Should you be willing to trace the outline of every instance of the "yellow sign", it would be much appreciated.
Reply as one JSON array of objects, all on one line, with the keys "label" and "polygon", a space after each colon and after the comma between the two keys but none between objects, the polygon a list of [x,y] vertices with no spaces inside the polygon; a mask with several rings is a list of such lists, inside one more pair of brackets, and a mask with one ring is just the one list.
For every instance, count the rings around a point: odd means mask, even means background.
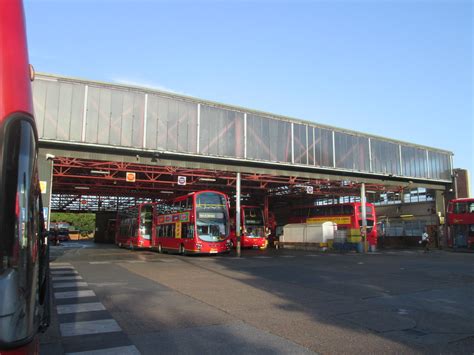
[{"label": "yellow sign", "polygon": [[47,181],[40,181],[40,189],[42,194],[45,194],[47,191]]},{"label": "yellow sign", "polygon": [[181,229],[182,231],[181,224],[183,223],[179,222],[176,222],[175,227],[175,238],[181,238]]},{"label": "yellow sign", "polygon": [[312,223],[310,224],[318,223],[331,222],[335,223],[339,225],[347,225],[351,224],[351,217],[349,216],[329,216],[325,217],[316,217],[308,218],[305,223]]}]

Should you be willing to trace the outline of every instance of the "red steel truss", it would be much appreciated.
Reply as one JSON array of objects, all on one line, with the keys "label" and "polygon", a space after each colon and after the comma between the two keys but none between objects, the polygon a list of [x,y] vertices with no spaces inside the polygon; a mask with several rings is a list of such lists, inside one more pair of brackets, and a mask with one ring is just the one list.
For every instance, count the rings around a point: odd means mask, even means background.
[{"label": "red steel truss", "polygon": [[[183,194],[200,189],[213,189],[223,191],[232,196],[235,192],[236,173],[232,172],[153,165],[146,165],[138,163],[97,161],[74,158],[55,157],[53,167],[53,195],[79,196],[70,200],[76,200],[82,196],[116,196],[151,199],[155,200]],[[360,196],[360,184],[348,181],[337,181],[314,179],[307,179],[294,176],[279,176],[255,173],[251,174],[241,173],[242,194],[262,200],[266,197],[298,198],[330,196]],[[366,185],[366,189],[378,192],[386,192],[387,186],[371,184]],[[127,173],[135,173],[135,181],[127,182],[126,177]],[[178,185],[178,176],[186,176],[186,185]],[[307,195],[307,186],[313,187],[313,194]],[[391,191],[401,191],[403,187],[391,187]]]}]

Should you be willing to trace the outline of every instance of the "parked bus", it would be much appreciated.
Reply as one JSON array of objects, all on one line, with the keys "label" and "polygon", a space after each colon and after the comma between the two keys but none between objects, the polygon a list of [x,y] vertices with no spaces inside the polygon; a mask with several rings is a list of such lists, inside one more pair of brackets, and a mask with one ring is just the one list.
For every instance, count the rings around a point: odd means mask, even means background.
[{"label": "parked bus", "polygon": [[49,289],[49,257],[38,172],[38,137],[34,119],[31,89],[32,71],[29,66],[23,8],[21,0],[0,1],[0,236],[0,354],[33,354],[38,352],[38,333],[46,329],[49,323],[50,294]]},{"label": "parked bus", "polygon": [[127,247],[131,249],[138,248],[150,248],[152,236],[154,233],[154,224],[153,224],[156,205],[155,203],[142,203],[117,213],[116,226],[115,243],[120,247]]},{"label": "parked bus", "polygon": [[[352,242],[356,242],[360,241],[362,222],[362,207],[360,202],[355,202],[351,203],[326,205],[310,205],[300,206],[292,208],[289,223],[322,223],[327,221],[336,223],[338,230],[343,230],[347,231],[347,241]],[[374,205],[367,202],[366,207],[367,233],[367,240],[370,245],[377,245],[376,213]]]},{"label": "parked bus", "polygon": [[[269,228],[265,220],[262,208],[257,206],[241,206],[241,211],[240,215],[241,219],[241,248],[257,248],[264,249],[267,247],[268,243]],[[235,225],[236,211],[234,207],[231,211],[231,224],[232,226],[230,236],[231,246],[234,247],[237,245],[237,240],[235,230]]]},{"label": "parked bus", "polygon": [[474,198],[461,198],[452,200],[448,204],[447,212],[448,232],[448,245],[451,247],[461,247],[474,248]]},{"label": "parked bus", "polygon": [[161,252],[165,251],[183,254],[216,254],[229,252],[230,248],[229,233],[229,208],[227,195],[221,192],[205,190],[178,197],[170,201],[156,204],[157,210],[154,223],[156,230],[152,242],[152,248]]}]

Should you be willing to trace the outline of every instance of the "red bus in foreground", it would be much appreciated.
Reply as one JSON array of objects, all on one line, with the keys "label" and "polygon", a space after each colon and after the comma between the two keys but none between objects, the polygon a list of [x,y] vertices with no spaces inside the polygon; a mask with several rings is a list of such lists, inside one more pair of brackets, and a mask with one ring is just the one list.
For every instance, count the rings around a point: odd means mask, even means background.
[{"label": "red bus in foreground", "polygon": [[155,233],[152,239],[152,248],[160,252],[167,251],[182,254],[216,254],[229,252],[230,248],[229,235],[229,208],[227,195],[221,192],[205,190],[188,194],[165,203],[156,204],[157,211],[155,215]]},{"label": "red bus in foreground", "polygon": [[[241,248],[256,248],[265,249],[269,243],[267,238],[269,229],[265,220],[262,208],[257,206],[241,206],[241,214],[240,212],[242,233],[241,234]],[[235,230],[235,209],[231,209],[231,217],[232,223],[230,243],[234,248],[237,244],[237,240]]]},{"label": "red bus in foreground", "polygon": [[140,248],[150,248],[152,236],[154,233],[154,227],[153,223],[156,204],[154,203],[143,203],[136,206],[131,207],[125,210],[118,212],[116,222],[115,244],[121,247],[127,247],[131,249]]},{"label": "red bus in foreground", "polygon": [[448,232],[448,245],[455,248],[460,247],[474,248],[474,198],[461,198],[452,200],[448,204],[447,212]]},{"label": "red bus in foreground", "polygon": [[49,256],[38,175],[38,137],[34,120],[30,81],[32,77],[28,60],[23,8],[20,0],[0,1],[0,354],[33,354],[38,352],[38,332],[43,330],[49,325]]},{"label": "red bus in foreground", "polygon": [[[326,205],[310,205],[300,206],[292,208],[291,215],[289,219],[289,223],[314,223],[333,222],[337,224],[338,230],[347,230],[347,241],[355,243],[361,241],[362,213],[362,207],[360,202]],[[376,216],[375,208],[373,204],[367,202],[366,207],[367,233],[367,240],[369,244],[375,246],[377,243]]]}]

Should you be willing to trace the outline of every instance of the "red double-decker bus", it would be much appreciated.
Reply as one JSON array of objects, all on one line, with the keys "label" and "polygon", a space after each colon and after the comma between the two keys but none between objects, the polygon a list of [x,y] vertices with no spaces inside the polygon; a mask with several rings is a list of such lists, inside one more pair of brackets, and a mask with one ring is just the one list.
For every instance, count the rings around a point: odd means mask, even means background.
[{"label": "red double-decker bus", "polygon": [[140,248],[144,248],[146,249],[151,247],[152,234],[153,235],[155,231],[154,218],[156,203],[142,203],[140,204],[118,212],[116,222],[115,244],[121,247],[127,247],[131,249]]},{"label": "red double-decker bus", "polygon": [[155,233],[152,239],[152,248],[160,252],[166,251],[184,254],[216,254],[229,252],[230,248],[229,233],[229,208],[227,194],[215,191],[206,190],[188,194],[164,203],[156,204],[157,211],[155,217]]},{"label": "red double-decker bus", "polygon": [[[240,215],[242,232],[241,235],[241,248],[256,248],[265,249],[268,245],[269,228],[265,220],[262,207],[257,206],[246,206],[242,206]],[[235,247],[237,244],[237,240],[235,230],[235,207],[229,211],[231,211],[231,223],[232,227],[230,236],[231,246]]]},{"label": "red double-decker bus", "polygon": [[[362,214],[362,207],[360,202],[349,203],[325,205],[309,205],[299,206],[292,208],[291,215],[289,219],[289,223],[316,223],[333,222],[337,224],[338,230],[347,230],[347,241],[352,242],[357,242],[361,240]],[[375,206],[370,203],[366,203],[367,239],[369,245],[375,246],[377,243],[376,216]]]},{"label": "red double-decker bus", "polygon": [[38,352],[38,332],[45,329],[49,323],[49,257],[38,174],[38,137],[34,120],[31,90],[32,71],[29,67],[23,9],[21,0],[0,1],[0,354],[34,354]]},{"label": "red double-decker bus", "polygon": [[461,248],[474,248],[474,198],[461,198],[452,200],[448,204],[447,211],[448,233],[448,244],[450,247]]}]

